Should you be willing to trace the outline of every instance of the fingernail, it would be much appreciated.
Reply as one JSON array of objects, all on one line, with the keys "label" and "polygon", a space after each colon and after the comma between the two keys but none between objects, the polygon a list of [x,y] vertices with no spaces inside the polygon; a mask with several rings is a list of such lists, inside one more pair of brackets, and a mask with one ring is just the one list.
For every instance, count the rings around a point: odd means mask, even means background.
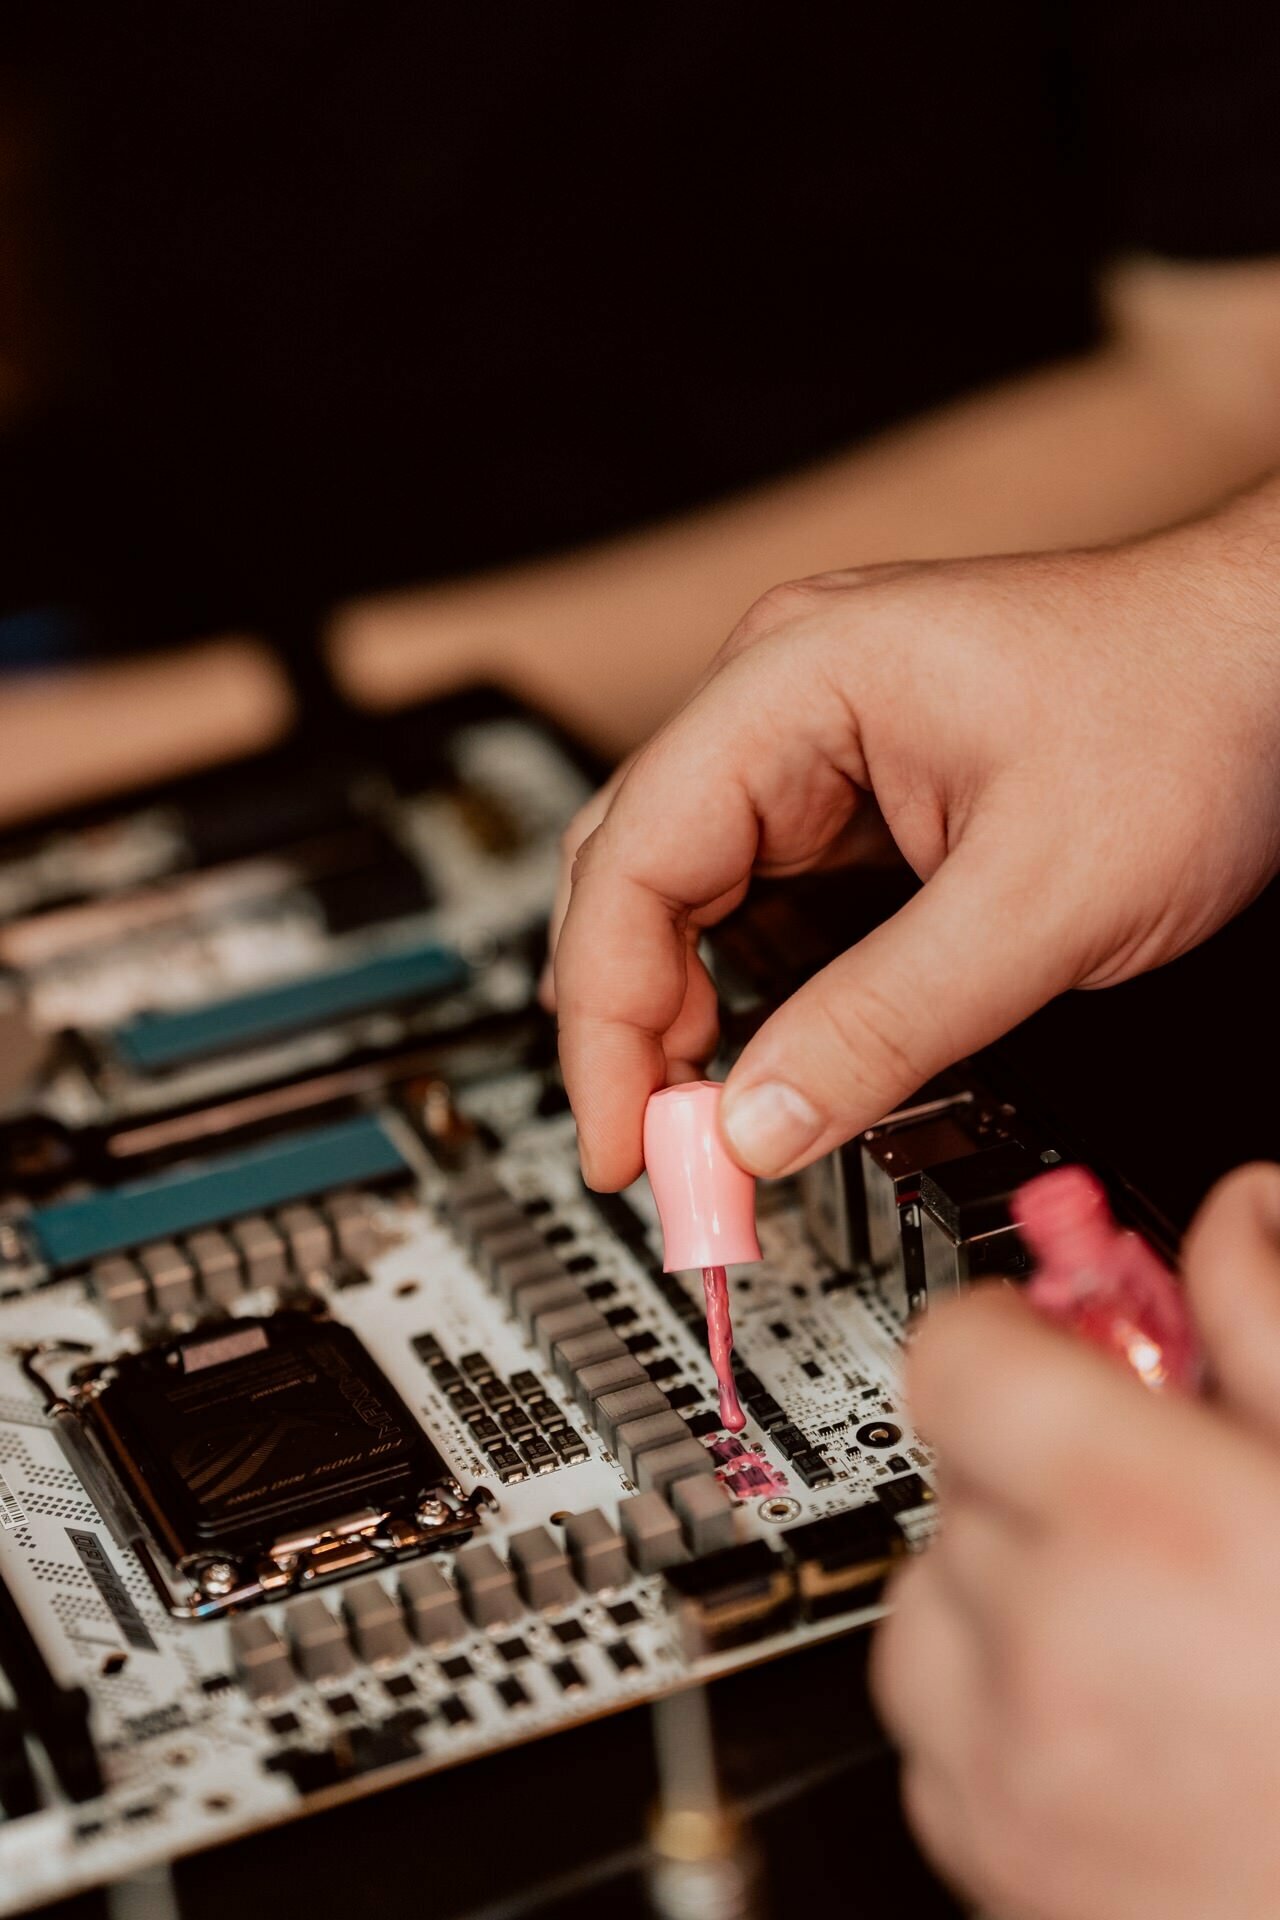
[{"label": "fingernail", "polygon": [[721,1124],[731,1150],[742,1165],[755,1173],[769,1175],[778,1173],[796,1159],[816,1140],[823,1128],[823,1119],[805,1096],[786,1083],[768,1082],[737,1092],[727,1089],[722,1106]]}]

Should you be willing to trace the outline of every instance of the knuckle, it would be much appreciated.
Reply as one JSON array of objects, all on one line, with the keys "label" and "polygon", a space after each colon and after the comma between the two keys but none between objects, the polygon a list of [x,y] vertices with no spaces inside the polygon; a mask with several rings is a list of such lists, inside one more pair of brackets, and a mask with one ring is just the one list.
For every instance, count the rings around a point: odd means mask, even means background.
[{"label": "knuckle", "polygon": [[744,613],[722,649],[721,658],[732,658],[810,609],[821,590],[818,580],[799,579],[777,583],[756,599]]}]

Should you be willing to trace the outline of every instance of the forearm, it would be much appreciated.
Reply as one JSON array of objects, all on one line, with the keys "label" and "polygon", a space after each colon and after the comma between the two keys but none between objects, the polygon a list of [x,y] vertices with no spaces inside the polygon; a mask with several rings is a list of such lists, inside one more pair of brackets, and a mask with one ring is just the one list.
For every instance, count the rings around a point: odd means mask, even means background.
[{"label": "forearm", "polygon": [[680,697],[748,603],[777,581],[862,562],[1055,547],[1115,539],[1203,508],[1280,460],[1280,356],[1273,372],[1267,324],[1277,312],[1277,268],[1214,269],[1210,277],[1241,276],[1244,299],[1232,298],[1234,339],[1216,318],[1201,326],[1193,300],[1157,298],[1154,325],[1126,282],[1113,342],[1088,358],[1044,371],[965,401],[802,474],[690,517],[543,563],[394,596],[349,612],[335,630],[336,657],[345,679],[374,704],[394,704],[438,682],[480,669],[536,695],[615,751],[643,737]]}]

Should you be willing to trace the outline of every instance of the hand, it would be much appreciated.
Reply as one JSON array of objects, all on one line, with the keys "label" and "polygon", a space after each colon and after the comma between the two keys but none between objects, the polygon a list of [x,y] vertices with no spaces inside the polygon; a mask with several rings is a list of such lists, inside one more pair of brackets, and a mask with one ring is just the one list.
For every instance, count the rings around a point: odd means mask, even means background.
[{"label": "hand", "polygon": [[698,934],[741,900],[752,872],[783,874],[833,862],[877,804],[899,850],[927,884],[900,913],[818,975],[762,1027],[728,1078],[725,1135],[741,1163],[762,1175],[794,1170],[875,1120],[942,1066],[990,1041],[1064,988],[1107,985],[1174,957],[1212,932],[1262,888],[1280,859],[1280,571],[1267,554],[1280,488],[1203,523],[1118,549],[830,574],[775,590],[752,609],[684,708],[652,739],[574,837],[571,899],[554,955],[562,1058],[589,1182],[616,1189],[641,1171],[641,1115],[648,1094],[715,1044],[715,995],[697,952]]},{"label": "hand", "polygon": [[891,1586],[891,1613],[873,1648],[873,1685],[882,1716],[903,1753],[905,1804],[920,1841],[940,1868],[997,1920],[1271,1919],[1280,1909],[1280,1674],[1275,1641],[1280,1608],[1280,1168],[1254,1167],[1229,1176],[1200,1211],[1185,1252],[1185,1274],[1217,1383],[1209,1405],[1153,1395],[1116,1363],[1039,1320],[1013,1292],[988,1288],[930,1314],[908,1360],[912,1413],[938,1449],[943,1504],[939,1537]]}]

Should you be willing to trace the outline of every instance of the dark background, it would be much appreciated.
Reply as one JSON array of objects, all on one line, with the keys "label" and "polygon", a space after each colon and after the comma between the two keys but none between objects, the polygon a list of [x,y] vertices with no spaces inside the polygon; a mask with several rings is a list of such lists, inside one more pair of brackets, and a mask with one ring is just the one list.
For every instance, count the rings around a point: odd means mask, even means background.
[{"label": "dark background", "polygon": [[0,520],[8,533],[0,605],[72,607],[76,619],[0,630],[0,657],[159,643],[230,625],[293,628],[341,593],[480,567],[579,542],[776,474],[979,384],[1087,345],[1096,336],[1095,269],[1118,246],[1195,258],[1248,257],[1280,246],[1280,168],[1273,97],[1280,18],[1242,0],[1111,0],[790,9],[744,0],[604,7],[581,0],[460,7],[330,0],[178,10],[149,0],[50,6],[9,22],[0,104],[10,130],[8,279],[0,323],[21,376],[0,429]]}]

